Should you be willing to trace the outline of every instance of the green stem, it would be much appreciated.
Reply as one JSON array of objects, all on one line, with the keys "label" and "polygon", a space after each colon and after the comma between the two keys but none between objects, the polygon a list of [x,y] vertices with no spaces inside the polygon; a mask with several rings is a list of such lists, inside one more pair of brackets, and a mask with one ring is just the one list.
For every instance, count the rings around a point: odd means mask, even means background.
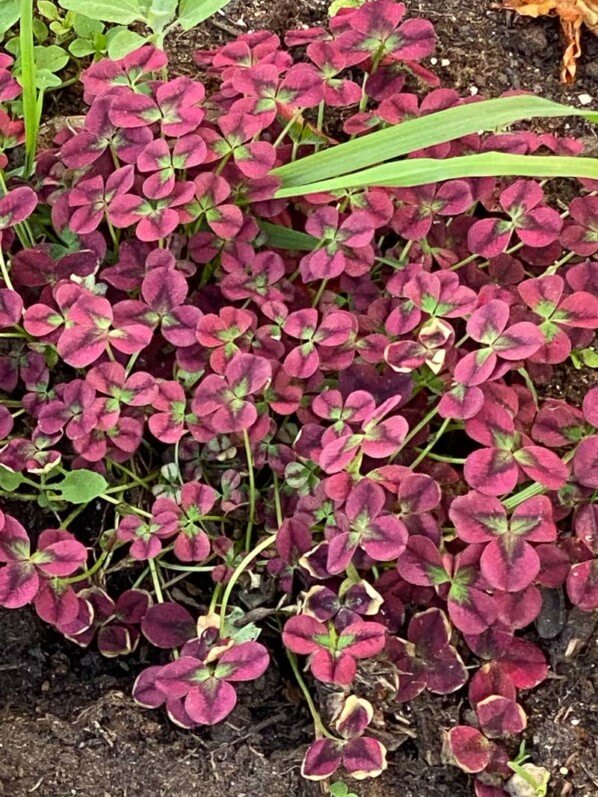
[{"label": "green stem", "polygon": [[45,89],[46,93],[60,90],[65,88],[78,82],[79,79],[77,75],[76,77],[69,78],[62,82],[56,86],[50,86]]},{"label": "green stem", "polygon": [[167,563],[160,560],[157,561],[158,565],[162,568],[170,570],[186,572],[192,573],[197,572],[210,572],[214,570],[216,566],[186,566],[184,565]]},{"label": "green stem", "polygon": [[11,500],[30,501],[37,501],[39,495],[35,494],[24,494],[0,490],[0,496]]},{"label": "green stem", "polygon": [[[325,108],[325,102],[323,99],[319,104],[318,109],[316,126],[318,131],[324,136],[323,127]],[[317,141],[315,145],[315,152],[318,152],[323,142]]]},{"label": "green stem", "polygon": [[367,98],[366,86],[369,75],[366,71],[363,77],[362,83],[362,87],[361,85],[362,91],[361,96],[359,104],[359,112],[364,112],[367,105],[368,96]]},{"label": "green stem", "polygon": [[[426,455],[428,459],[440,462],[451,464],[462,465],[466,462],[466,458],[456,458],[432,453],[428,451]],[[424,449],[418,448],[413,449],[418,453],[419,453]]]},{"label": "green stem", "polygon": [[435,407],[429,411],[419,423],[408,433],[400,447],[390,459],[394,459],[419,432],[438,414],[438,407]]},{"label": "green stem", "polygon": [[160,579],[157,568],[155,560],[152,558],[148,560],[149,569],[152,579],[157,602],[163,604],[164,600],[161,587]]},{"label": "green stem", "polygon": [[322,128],[323,128],[324,115],[325,111],[325,102],[323,99],[319,104],[318,108],[317,119],[317,128],[319,132],[323,132]]},{"label": "green stem", "polygon": [[443,435],[452,419],[448,418],[443,421],[443,422],[435,435],[427,446],[420,452],[418,456],[409,466],[410,469],[415,469],[435,446]]},{"label": "green stem", "polygon": [[64,583],[69,584],[76,583],[92,577],[102,566],[108,555],[108,551],[104,551],[98,558],[92,567],[87,570],[84,573],[60,580]]},{"label": "green stem", "polygon": [[317,292],[312,302],[312,308],[316,308],[322,296],[322,295],[326,288],[329,279],[322,280]]},{"label": "green stem", "polygon": [[151,490],[151,486],[147,480],[141,477],[137,476],[134,472],[123,465],[113,460],[109,460],[110,465],[115,467],[122,472],[126,474],[129,478],[133,479],[136,484],[143,487],[148,490]]},{"label": "green stem", "polygon": [[[504,507],[508,509],[513,509],[528,499],[542,494],[546,492],[548,489],[538,482],[535,482],[502,502]],[[575,448],[564,455],[562,461],[566,464],[575,456]]]},{"label": "green stem", "polygon": [[226,619],[226,611],[229,599],[233,589],[239,578],[251,562],[255,559],[267,548],[274,544],[277,535],[271,535],[263,540],[250,552],[243,558],[233,572],[224,592],[220,610],[220,629],[222,635]]},{"label": "green stem", "polygon": [[87,505],[84,504],[77,507],[67,516],[65,520],[61,522],[61,528],[68,530],[69,525],[83,512]]},{"label": "green stem", "polygon": [[134,589],[138,587],[144,580],[149,572],[149,567],[146,567],[135,581],[132,586],[131,588]]},{"label": "green stem", "polygon": [[245,550],[249,551],[251,544],[251,540],[255,516],[256,491],[255,490],[255,478],[251,446],[247,430],[243,430],[243,436],[248,468],[249,484],[250,493],[249,496],[249,515],[245,539]]},{"label": "green stem", "polygon": [[555,261],[545,272],[545,275],[549,275],[553,274],[562,266],[568,262],[574,257],[576,256],[576,252],[570,251],[564,256],[559,260]]},{"label": "green stem", "polygon": [[519,374],[520,374],[529,390],[532,395],[536,408],[539,406],[539,401],[536,389],[534,384],[527,370],[523,367],[517,370]]},{"label": "green stem", "polygon": [[326,728],[316,707],[312,697],[300,671],[296,656],[288,650],[285,651],[298,684],[303,694],[314,723],[316,733],[319,737],[324,736],[333,739],[335,738]]},{"label": "green stem", "polygon": [[300,108],[296,110],[283,129],[273,144],[274,148],[278,147],[285,137],[288,132],[299,118],[302,116],[303,109]]},{"label": "green stem", "polygon": [[274,492],[275,508],[277,524],[279,529],[283,522],[283,515],[281,505],[279,489],[279,481],[278,476],[274,471],[273,475],[274,479]]},{"label": "green stem", "polygon": [[[4,282],[6,286],[9,290],[14,290],[14,288],[10,278],[7,266],[4,257],[3,253],[0,247],[0,271]],[[4,333],[1,337],[26,337],[19,334],[13,333]]]},{"label": "green stem", "polygon": [[215,588],[212,596],[208,610],[208,615],[212,615],[216,610],[217,605],[221,594],[223,590],[223,586],[222,583],[218,583]]}]

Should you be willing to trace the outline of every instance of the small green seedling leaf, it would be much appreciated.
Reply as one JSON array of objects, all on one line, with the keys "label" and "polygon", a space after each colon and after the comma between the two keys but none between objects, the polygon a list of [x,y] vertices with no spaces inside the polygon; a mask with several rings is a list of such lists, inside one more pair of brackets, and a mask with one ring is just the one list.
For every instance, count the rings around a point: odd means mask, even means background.
[{"label": "small green seedling leaf", "polygon": [[50,21],[55,21],[61,18],[57,7],[54,3],[49,0],[38,0],[37,8],[39,12],[42,16]]},{"label": "small green seedling leaf", "polygon": [[103,494],[108,487],[108,483],[102,475],[92,471],[84,469],[68,472],[60,483],[52,483],[51,487],[59,493],[58,500],[63,500],[73,504],[79,504],[88,503]]},{"label": "small green seedling leaf", "polygon": [[546,797],[550,778],[550,772],[543,767],[539,767],[531,763],[520,764],[510,761],[508,765],[515,773],[509,782],[510,786],[510,793],[520,795],[520,797]]},{"label": "small green seedling leaf", "polygon": [[331,797],[358,797],[354,792],[350,791],[348,786],[342,781],[338,781],[330,785],[330,793]]},{"label": "small green seedling leaf", "polygon": [[598,351],[592,348],[586,348],[572,351],[570,356],[574,367],[579,370],[584,367],[587,367],[591,369],[598,369]]},{"label": "small green seedling leaf", "polygon": [[23,480],[22,475],[9,469],[2,465],[0,465],[0,488],[6,492],[14,492],[22,484]]}]

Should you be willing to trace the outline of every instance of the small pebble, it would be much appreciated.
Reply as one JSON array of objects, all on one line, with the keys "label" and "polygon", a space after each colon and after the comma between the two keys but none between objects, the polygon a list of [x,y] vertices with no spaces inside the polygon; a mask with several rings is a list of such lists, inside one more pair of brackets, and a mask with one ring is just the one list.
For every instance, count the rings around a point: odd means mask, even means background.
[{"label": "small pebble", "polygon": [[446,58],[442,58],[440,64],[442,67],[446,67],[450,65],[450,59]]},{"label": "small pebble", "polygon": [[578,100],[580,104],[584,106],[589,105],[591,104],[593,100],[592,96],[586,93],[578,95]]},{"label": "small pebble", "polygon": [[550,778],[550,774],[548,770],[530,763],[526,763],[520,766],[533,783],[530,783],[528,779],[522,777],[518,774],[514,774],[510,780],[506,784],[505,789],[511,797],[536,797],[542,787],[546,787]]},{"label": "small pebble", "polygon": [[568,774],[569,772],[568,768],[564,766],[563,766],[559,768],[559,773],[564,776]]},{"label": "small pebble", "polygon": [[580,720],[576,718],[575,718],[571,720],[571,725],[576,726],[577,726],[580,724]]},{"label": "small pebble", "polygon": [[470,93],[472,96],[476,96],[479,92],[479,88],[476,86],[471,86],[469,89]]},{"label": "small pebble", "polygon": [[436,65],[438,64],[438,60],[436,57],[432,57],[431,59],[430,57],[430,62],[432,65]]}]

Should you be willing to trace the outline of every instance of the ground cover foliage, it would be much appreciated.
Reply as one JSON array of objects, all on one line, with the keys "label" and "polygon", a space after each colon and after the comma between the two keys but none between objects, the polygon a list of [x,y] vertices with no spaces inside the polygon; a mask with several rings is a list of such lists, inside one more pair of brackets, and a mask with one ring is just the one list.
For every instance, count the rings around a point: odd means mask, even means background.
[{"label": "ground cover foliage", "polygon": [[[284,43],[267,31],[244,35],[214,51],[197,53],[198,77],[169,77],[166,54],[148,44],[120,60],[100,59],[81,74],[87,110],[61,130],[27,182],[11,161],[26,132],[14,114],[21,91],[7,55],[0,64],[4,185],[0,206],[3,286],[0,290],[0,490],[12,508],[0,514],[0,604],[11,609],[31,603],[40,617],[78,645],[96,645],[105,656],[129,656],[141,646],[159,649],[135,682],[134,697],[141,706],[164,709],[185,729],[220,722],[237,704],[236,682],[255,680],[286,656],[314,718],[315,738],[302,763],[306,778],[373,777],[387,767],[383,738],[389,710],[363,691],[364,669],[373,660],[385,663],[385,687],[400,704],[424,691],[468,697],[462,725],[445,730],[447,757],[474,777],[477,797],[498,797],[520,762],[516,741],[527,723],[520,696],[548,676],[548,664],[541,649],[521,632],[537,619],[546,590],[564,590],[570,603],[588,611],[597,608],[598,387],[589,391],[580,407],[536,395],[554,367],[572,356],[589,358],[598,316],[598,205],[596,167],[577,140],[526,131],[477,133],[476,100],[439,87],[435,76],[419,63],[434,51],[434,29],[427,20],[405,18],[402,3],[375,0],[356,9],[341,9],[326,28],[289,32]],[[416,121],[423,135],[403,160],[380,167],[362,147],[359,161],[334,157],[339,138],[354,148],[372,131],[406,130]],[[57,521],[35,538],[18,520],[18,500],[36,501]],[[537,174],[578,176],[570,202],[551,200]],[[92,535],[81,522],[86,505],[109,506],[107,527]],[[468,129],[443,131],[433,114],[471,111]],[[317,706],[313,678],[325,685],[331,699]]]}]

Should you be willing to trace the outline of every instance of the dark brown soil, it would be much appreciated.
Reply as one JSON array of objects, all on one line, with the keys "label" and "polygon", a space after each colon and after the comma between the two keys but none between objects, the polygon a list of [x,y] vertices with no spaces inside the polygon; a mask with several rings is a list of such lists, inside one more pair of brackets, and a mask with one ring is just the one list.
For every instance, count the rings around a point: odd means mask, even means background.
[{"label": "dark brown soil", "polygon": [[[109,662],[96,653],[69,646],[42,626],[28,609],[17,612],[0,611],[0,636],[3,652],[0,668],[0,795],[15,797],[33,794],[50,797],[196,797],[199,789],[204,797],[316,797],[319,787],[302,781],[298,772],[303,749],[312,734],[309,719],[284,671],[241,690],[239,706],[223,725],[193,733],[177,730],[158,712],[145,712],[134,705],[128,695],[138,662]],[[598,739],[597,658],[593,645],[598,620],[574,611],[568,616],[565,628],[546,648],[554,670],[549,681],[522,698],[529,716],[528,747],[534,761],[553,772],[554,795],[592,797],[598,787],[598,760],[591,747]],[[390,756],[388,772],[378,780],[354,787],[359,797],[465,797],[472,794],[465,775],[442,763],[441,754],[442,731],[457,723],[463,706],[455,698],[422,697],[398,712],[403,733],[394,736],[401,744]]]},{"label": "dark brown soil", "polygon": [[[177,730],[158,712],[146,712],[133,705],[129,695],[135,672],[143,666],[144,650],[129,661],[108,661],[92,651],[82,651],[58,638],[26,610],[0,613],[0,794],[9,797],[192,797],[312,797],[321,793],[319,787],[301,780],[299,769],[303,751],[312,734],[309,717],[284,669],[241,691],[239,706],[223,725],[194,733]],[[445,84],[463,92],[495,96],[508,89],[526,89],[578,106],[586,94],[598,100],[598,42],[587,32],[577,84],[567,88],[559,83],[561,44],[555,20],[517,20],[485,0],[410,0],[406,4],[410,13],[429,17],[436,26],[439,44],[434,67]],[[552,771],[552,795],[586,797],[598,794],[598,757],[592,747],[598,737],[596,621],[575,611],[566,616],[544,618],[558,635],[542,643],[552,662],[553,674],[542,686],[522,698],[530,719],[526,736],[533,761]],[[465,705],[457,700],[426,696],[398,712],[395,739],[397,749],[390,755],[388,772],[372,784],[354,784],[353,791],[360,797],[463,797],[473,792],[466,776],[441,761],[442,730],[457,722]],[[168,42],[172,64],[178,72],[194,74],[193,51],[231,39],[236,33],[265,27],[281,35],[290,28],[317,24],[325,20],[327,0],[236,0],[220,15],[184,36],[175,36]],[[593,375],[559,370],[543,393],[578,401]],[[79,113],[79,95],[70,92],[65,106],[58,96],[51,101],[50,113]],[[588,145],[595,146],[595,134],[577,122],[571,129],[587,137]],[[555,129],[566,132],[569,123],[560,121]]]}]

